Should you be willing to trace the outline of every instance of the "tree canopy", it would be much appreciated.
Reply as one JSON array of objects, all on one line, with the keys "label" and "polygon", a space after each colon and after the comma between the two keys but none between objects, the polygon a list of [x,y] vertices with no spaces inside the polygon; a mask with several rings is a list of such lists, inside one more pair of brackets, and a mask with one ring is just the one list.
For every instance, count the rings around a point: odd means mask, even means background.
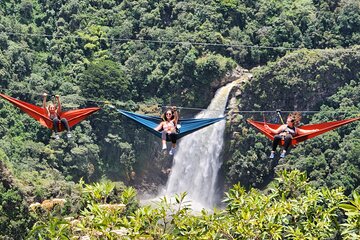
[{"label": "tree canopy", "polygon": [[[18,1],[2,0],[0,4],[0,87],[2,93],[41,106],[42,92],[61,95],[64,109],[101,105],[106,101],[128,110],[160,115],[159,105],[173,105],[203,108],[208,105],[217,89],[231,79],[232,71],[238,67],[248,68],[254,76],[249,82],[233,91],[232,97],[239,110],[289,109],[320,110],[317,114],[303,116],[303,122],[318,122],[353,117],[359,112],[359,73],[360,5],[358,0],[288,0],[284,1],[266,0],[255,1],[241,0],[174,1],[132,0],[60,0],[26,0]],[[39,202],[52,197],[79,198],[74,186],[81,178],[86,184],[107,180],[138,186],[145,182],[165,183],[167,177],[161,174],[161,167],[170,161],[158,153],[159,143],[150,135],[107,107],[73,129],[73,138],[70,142],[63,138],[54,142],[50,137],[50,132],[5,101],[0,101],[0,153],[3,173],[10,172],[14,180],[3,177],[0,186],[0,196],[4,218],[0,219],[1,235],[22,239],[39,217],[29,214],[26,204],[33,199]],[[274,179],[274,171],[296,168],[306,172],[313,187],[343,187],[345,195],[359,190],[359,123],[355,123],[307,142],[295,148],[285,162],[273,163],[267,160],[269,142],[244,122],[247,117],[262,118],[258,115],[236,114],[228,118],[223,170],[227,186],[240,182],[245,189],[265,186]],[[175,226],[177,236],[193,234],[190,224]],[[255,236],[242,235],[241,229],[232,229],[231,236],[265,237],[264,233],[254,232]],[[144,217],[150,210],[146,208],[132,212],[136,218]],[[305,232],[292,225],[293,229],[285,232],[291,236]],[[201,225],[203,220],[191,217],[189,221]],[[14,211],[8,212],[5,207],[15,202]],[[268,115],[268,121],[279,121],[275,115]],[[223,215],[204,215],[203,218],[219,218]],[[55,219],[52,223],[67,226],[65,222]],[[234,213],[232,219],[237,221],[240,213]],[[324,232],[328,238],[334,231]],[[203,234],[198,228],[194,234]],[[194,112],[183,112],[184,116]],[[349,217],[345,221],[356,221]],[[159,220],[157,215],[151,221]],[[213,236],[209,231],[206,236]],[[254,230],[247,226],[249,232]],[[124,217],[123,221],[131,221]]]}]

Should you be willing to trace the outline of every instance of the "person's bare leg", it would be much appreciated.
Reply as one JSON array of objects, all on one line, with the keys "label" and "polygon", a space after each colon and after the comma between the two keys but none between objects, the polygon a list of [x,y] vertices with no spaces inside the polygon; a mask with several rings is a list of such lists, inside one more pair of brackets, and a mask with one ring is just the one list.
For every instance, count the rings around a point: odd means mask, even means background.
[{"label": "person's bare leg", "polygon": [[167,148],[166,144],[166,140],[162,140],[162,150],[166,150]]}]

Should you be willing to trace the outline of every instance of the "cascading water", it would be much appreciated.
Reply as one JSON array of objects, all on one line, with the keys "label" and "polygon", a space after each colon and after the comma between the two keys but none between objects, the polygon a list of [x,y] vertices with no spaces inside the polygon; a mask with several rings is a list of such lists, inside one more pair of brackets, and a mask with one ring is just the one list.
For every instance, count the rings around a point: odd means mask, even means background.
[{"label": "cascading water", "polygon": [[[216,196],[217,176],[222,163],[219,157],[223,147],[224,140],[223,136],[225,127],[225,120],[224,120],[193,133],[181,140],[178,147],[178,151],[174,157],[174,164],[167,185],[165,195],[172,195],[183,192],[187,192],[189,198],[194,206],[209,208],[213,207],[216,203]],[[195,118],[212,118],[222,116],[225,109],[228,96],[231,89],[237,82],[233,82],[219,89],[207,109],[198,114]]]}]

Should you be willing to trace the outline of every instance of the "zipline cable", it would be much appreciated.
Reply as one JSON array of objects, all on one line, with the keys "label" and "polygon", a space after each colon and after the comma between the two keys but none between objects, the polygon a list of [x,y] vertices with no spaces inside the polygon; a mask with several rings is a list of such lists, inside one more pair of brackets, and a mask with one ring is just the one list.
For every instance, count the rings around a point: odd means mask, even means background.
[{"label": "zipline cable", "polygon": [[[180,45],[192,45],[213,46],[236,47],[246,48],[269,49],[293,50],[305,49],[303,48],[288,47],[274,46],[262,46],[256,45],[234,44],[213,43],[209,42],[199,42],[181,41],[159,40],[140,39],[128,38],[117,38],[103,37],[99,37],[98,40],[111,40],[111,42],[134,42],[155,43]],[[6,32],[2,32],[9,35],[20,36],[46,37],[51,38],[63,38],[65,37],[75,39],[83,39],[79,36],[71,35],[56,35],[33,33],[24,33]]]},{"label": "zipline cable", "polygon": [[[207,109],[203,108],[189,107],[176,106],[176,108],[183,109],[192,110],[205,111],[203,110],[212,111],[223,111],[219,109]],[[168,105],[164,105],[161,107],[170,108],[174,106]]]},{"label": "zipline cable", "polygon": [[[346,113],[357,113],[360,111],[345,111],[327,110],[322,110],[324,111],[318,110],[281,110],[281,112],[286,113],[298,112],[303,113],[316,113],[323,112],[321,113],[328,112]],[[231,111],[225,111],[228,113],[276,113],[277,115],[277,110],[237,110],[233,111],[229,110]]]},{"label": "zipline cable", "polygon": [[[35,91],[30,91],[16,90],[10,89],[0,88],[0,92],[6,91],[7,92],[21,94],[28,94],[32,96],[39,97],[42,101],[43,93],[39,93]],[[91,99],[83,97],[78,95],[78,97],[74,97],[77,99],[86,102],[92,102],[98,104],[98,103],[103,104],[107,104],[114,103],[108,100]],[[134,103],[134,105],[151,106],[155,106],[161,108],[162,105],[160,104],[154,104],[138,103]],[[44,91],[44,93],[48,94],[49,97],[55,97],[56,94],[52,92]],[[116,101],[116,103],[125,105],[127,104],[131,105],[131,103]],[[68,94],[71,95],[73,94]]]},{"label": "zipline cable", "polygon": [[[191,110],[202,111],[209,111],[224,112],[225,114],[234,113],[260,113],[263,115],[266,113],[275,113],[279,116],[280,112],[289,113],[296,112],[305,113],[334,112],[341,113],[359,113],[359,111],[346,111],[326,110],[322,110],[324,111],[318,110],[278,110],[280,109],[272,110],[226,110],[224,111],[220,109],[210,109],[193,107],[175,106],[177,109]],[[119,104],[123,105],[127,105],[148,106],[155,106],[159,108],[169,108],[174,107],[174,105],[165,105],[159,104],[153,103],[155,104],[139,103],[129,103],[118,101],[103,100],[93,99],[88,99],[80,96],[77,98],[85,102],[89,102],[98,103],[106,105],[119,105]],[[26,94],[30,94],[30,95],[42,97],[44,93],[38,93],[29,91],[15,90],[0,88],[0,91],[6,90],[6,91],[10,92]],[[50,96],[55,96],[56,94],[49,92],[45,92]],[[282,116],[280,119],[283,121]]]},{"label": "zipline cable", "polygon": [[[354,49],[342,49],[344,48],[336,49],[320,49],[312,48],[314,49],[308,48],[291,47],[273,46],[261,46],[257,45],[235,44],[214,43],[208,42],[198,42],[184,41],[162,40],[136,39],[134,38],[120,38],[102,37],[98,37],[98,40],[108,40],[112,43],[113,42],[132,42],[155,43],[165,44],[184,45],[191,45],[210,46],[233,47],[246,48],[253,49],[251,48],[258,49],[267,49],[290,50],[298,50],[302,49],[313,50],[327,50],[325,51],[334,50],[338,51],[341,50],[345,52],[352,52],[359,53],[359,51]],[[47,37],[50,38],[64,38],[83,39],[79,36],[71,35],[55,35],[35,33],[24,33],[6,32],[2,32],[8,35],[21,36]]]}]

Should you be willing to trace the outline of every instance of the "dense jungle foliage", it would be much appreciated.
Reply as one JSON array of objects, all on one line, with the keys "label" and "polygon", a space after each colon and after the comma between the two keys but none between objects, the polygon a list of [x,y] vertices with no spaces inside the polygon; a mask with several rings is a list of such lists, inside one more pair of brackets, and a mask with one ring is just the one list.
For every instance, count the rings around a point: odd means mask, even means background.
[{"label": "dense jungle foliage", "polygon": [[[254,75],[250,81],[233,92],[237,100],[237,110],[322,110],[318,113],[304,116],[304,122],[328,121],[357,116],[359,112],[359,77],[360,7],[359,0],[228,0],[188,1],[58,0],[1,0],[0,5],[0,92],[41,106],[41,93],[60,94],[65,109],[98,105],[108,101],[121,108],[155,114],[160,114],[159,104],[175,104],[181,106],[206,107],[214,93],[237,66],[248,68]],[[315,216],[329,222],[318,222],[324,229],[317,238],[351,237],[359,234],[358,197],[360,154],[359,122],[352,124],[300,145],[283,162],[271,163],[267,158],[271,143],[246,124],[245,118],[263,119],[261,115],[243,115],[234,113],[229,116],[223,171],[229,186],[238,182],[247,189],[264,186],[274,179],[274,170],[299,169],[307,173],[311,184],[294,198],[286,194],[282,197],[257,194],[257,189],[246,192],[239,186],[230,189],[226,197],[227,209],[218,213],[205,213],[199,217],[189,215],[187,207],[179,208],[169,224],[166,204],[156,210],[137,207],[134,190],[125,188],[120,181],[128,185],[140,185],[145,181],[162,182],[165,178],[158,173],[166,160],[158,155],[158,140],[106,107],[74,128],[72,139],[51,140],[49,131],[5,101],[0,101],[0,217],[0,237],[7,239],[24,239],[33,228],[31,238],[59,239],[70,234],[76,236],[106,234],[107,229],[115,231],[124,226],[130,239],[147,235],[157,238],[162,235],[220,238],[266,238],[271,228],[277,238],[293,238],[304,239],[301,234],[316,234],[315,227],[303,225],[299,219],[317,212],[288,212],[288,208],[267,220],[257,217],[263,210],[249,205],[246,211],[238,211],[245,200],[268,198],[269,206],[277,208],[276,199],[287,205],[294,200],[319,201],[329,211],[327,216]],[[58,197],[66,198],[65,209],[59,207],[56,218],[50,209],[35,214],[28,204]],[[81,221],[95,218],[94,226],[78,225],[73,229],[61,216],[70,215]],[[85,185],[99,180],[110,180],[117,183],[108,183],[107,190],[95,190],[99,185]],[[267,221],[266,229],[255,231],[249,221]],[[346,215],[338,204],[353,198],[353,203],[344,208],[355,213]],[[127,205],[100,211],[105,207],[97,205],[101,202]],[[328,194],[319,189],[326,186],[332,189],[344,187]],[[278,121],[275,115],[268,115],[268,121]],[[82,178],[86,184],[77,184]],[[43,204],[53,206],[51,201]],[[236,230],[229,226],[240,226]]]}]

